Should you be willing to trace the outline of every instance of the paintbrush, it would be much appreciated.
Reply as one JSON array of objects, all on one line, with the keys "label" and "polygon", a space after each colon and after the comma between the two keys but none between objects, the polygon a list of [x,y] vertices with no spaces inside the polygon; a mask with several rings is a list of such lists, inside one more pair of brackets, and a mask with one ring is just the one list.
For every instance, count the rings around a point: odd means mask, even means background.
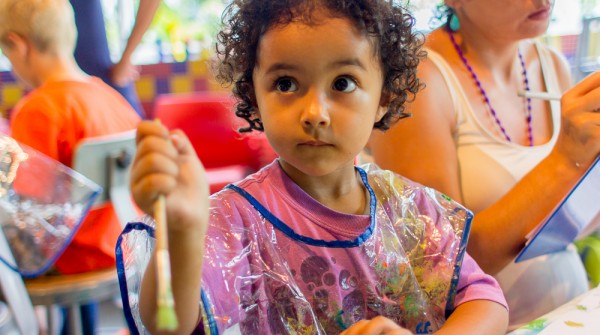
[{"label": "paintbrush", "polygon": [[154,213],[156,224],[155,236],[156,240],[157,281],[158,289],[157,313],[156,320],[158,330],[165,330],[172,331],[177,330],[178,326],[177,317],[174,308],[174,301],[171,284],[171,271],[166,222],[166,217],[165,200],[164,195],[160,194],[154,204]]},{"label": "paintbrush", "polygon": [[519,91],[517,96],[534,99],[549,100],[559,100],[561,99],[561,95],[547,92],[541,92],[523,91]]}]

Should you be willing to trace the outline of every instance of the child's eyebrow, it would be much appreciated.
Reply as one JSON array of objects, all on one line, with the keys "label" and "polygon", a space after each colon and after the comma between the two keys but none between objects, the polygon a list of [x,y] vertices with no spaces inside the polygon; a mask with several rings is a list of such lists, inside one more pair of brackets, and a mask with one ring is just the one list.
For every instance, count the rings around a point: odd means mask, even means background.
[{"label": "child's eyebrow", "polygon": [[347,59],[343,59],[335,62],[328,67],[333,68],[347,66],[356,66],[364,70],[366,70],[366,68],[362,62],[357,58],[351,58]]},{"label": "child's eyebrow", "polygon": [[275,63],[268,67],[268,68],[265,73],[268,74],[272,72],[276,72],[282,70],[299,70],[299,68],[298,66],[286,63]]},{"label": "child's eyebrow", "polygon": [[[365,71],[367,70],[363,63],[357,58],[350,58],[338,60],[332,63],[327,66],[328,68],[333,69],[345,66],[355,66],[360,68]],[[266,71],[267,74],[283,70],[300,70],[300,67],[292,64],[286,63],[275,63],[268,67]]]}]

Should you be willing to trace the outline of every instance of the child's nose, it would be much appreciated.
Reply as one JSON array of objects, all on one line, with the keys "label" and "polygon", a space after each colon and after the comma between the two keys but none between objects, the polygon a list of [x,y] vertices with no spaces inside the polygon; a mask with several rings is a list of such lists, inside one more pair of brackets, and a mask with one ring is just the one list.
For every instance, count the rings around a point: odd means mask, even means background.
[{"label": "child's nose", "polygon": [[314,93],[306,95],[306,102],[302,116],[302,122],[304,126],[309,127],[325,127],[329,126],[330,122],[329,108],[329,104],[325,95],[323,94]]}]

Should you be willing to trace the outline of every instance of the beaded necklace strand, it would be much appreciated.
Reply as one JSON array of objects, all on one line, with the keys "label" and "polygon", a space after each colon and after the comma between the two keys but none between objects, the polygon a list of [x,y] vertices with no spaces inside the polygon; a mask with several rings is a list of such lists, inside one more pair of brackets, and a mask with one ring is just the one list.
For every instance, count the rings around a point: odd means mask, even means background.
[{"label": "beaded necklace strand", "polygon": [[[489,109],[491,114],[503,135],[508,142],[513,142],[507,133],[505,128],[502,124],[496,112],[490,103],[490,101],[479,79],[470,65],[460,47],[457,43],[452,33],[448,30],[448,34],[454,47],[463,63],[473,78],[485,102]],[[529,146],[533,146],[532,116],[531,98],[526,98],[527,103],[526,116],[527,131],[528,135]],[[519,49],[518,55],[522,69],[522,73],[524,80],[525,91],[530,91],[525,62]]]}]

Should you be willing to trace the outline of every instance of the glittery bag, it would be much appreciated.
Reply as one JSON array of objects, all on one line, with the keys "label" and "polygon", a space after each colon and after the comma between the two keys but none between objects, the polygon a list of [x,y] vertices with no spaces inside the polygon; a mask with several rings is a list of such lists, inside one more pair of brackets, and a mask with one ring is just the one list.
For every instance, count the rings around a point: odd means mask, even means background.
[{"label": "glittery bag", "polygon": [[0,135],[0,223],[3,233],[0,238],[5,239],[10,250],[10,254],[4,253],[0,259],[4,266],[8,266],[27,278],[39,276],[48,270],[68,245],[96,197],[101,191],[100,187],[80,174],[43,154],[25,145],[20,144],[8,136]]}]

